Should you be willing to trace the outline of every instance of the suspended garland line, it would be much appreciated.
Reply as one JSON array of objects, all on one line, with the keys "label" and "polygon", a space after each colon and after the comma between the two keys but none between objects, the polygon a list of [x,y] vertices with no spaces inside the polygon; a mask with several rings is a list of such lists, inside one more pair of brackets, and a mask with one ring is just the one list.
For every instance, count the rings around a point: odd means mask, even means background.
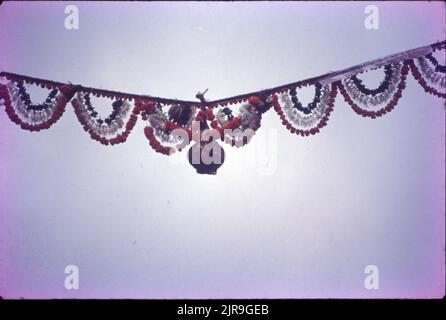
[{"label": "suspended garland line", "polygon": [[[272,88],[208,102],[204,97],[205,92],[196,94],[198,101],[191,101],[132,94],[93,88],[41,79],[7,72],[0,72],[0,105],[4,105],[7,115],[11,121],[28,131],[39,131],[48,128],[60,119],[70,101],[79,122],[92,139],[104,145],[112,145],[125,142],[139,119],[145,124],[144,133],[150,145],[156,152],[167,155],[181,151],[193,141],[188,153],[189,162],[200,174],[215,174],[225,159],[224,151],[217,141],[222,141],[232,146],[241,147],[247,144],[260,127],[263,114],[272,108],[276,111],[282,123],[290,132],[303,136],[315,135],[326,125],[333,110],[338,91],[350,107],[360,116],[372,118],[380,117],[394,109],[402,95],[409,71],[426,92],[440,98],[446,99],[446,66],[433,55],[436,51],[445,51],[446,45],[444,41],[377,59],[342,70]],[[382,70],[383,76],[381,83],[375,88],[370,88],[358,75],[371,70]],[[41,103],[33,103],[28,88],[39,87],[49,92]],[[301,101],[301,90],[306,87],[313,89],[314,95],[308,104]],[[105,116],[101,116],[95,104],[106,99],[110,112]]]}]

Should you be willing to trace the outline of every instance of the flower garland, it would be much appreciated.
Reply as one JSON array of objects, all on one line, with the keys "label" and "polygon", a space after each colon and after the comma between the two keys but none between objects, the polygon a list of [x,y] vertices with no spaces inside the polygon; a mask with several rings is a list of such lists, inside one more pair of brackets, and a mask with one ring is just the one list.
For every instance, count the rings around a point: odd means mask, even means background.
[{"label": "flower garland", "polygon": [[[431,53],[424,57],[420,57],[416,59],[411,60],[408,62],[412,73],[414,77],[423,88],[427,92],[438,97],[442,98],[446,98],[446,66],[440,64]],[[443,47],[443,52],[445,49]]]},{"label": "flower garland", "polygon": [[302,104],[298,99],[296,90],[298,87],[291,88],[289,92],[294,108],[308,116],[317,106],[320,102],[321,98],[322,86],[319,82],[314,85],[315,87],[315,96],[312,102],[307,105],[307,107],[303,107]]},{"label": "flower garland", "polygon": [[[163,104],[154,102],[142,107],[145,111],[142,113],[143,119],[148,121],[148,126],[145,127],[144,132],[151,146],[155,151],[166,155],[170,155],[176,151],[180,151],[189,144],[192,139],[192,124],[197,108],[196,106],[187,106]],[[140,101],[139,104],[143,105],[144,103]],[[162,109],[168,109],[167,112]]]},{"label": "flower garland", "polygon": [[371,96],[377,99],[385,93],[389,91],[389,87],[394,81],[398,79],[398,75],[396,73],[396,69],[400,66],[386,65],[382,68],[384,68],[385,78],[380,84],[378,88],[374,89],[370,89],[365,86],[362,82],[363,81],[356,76],[358,75],[354,75],[346,79],[345,82],[349,84],[349,91],[356,94],[356,98],[359,100],[365,100]]},{"label": "flower garland", "polygon": [[440,65],[437,59],[431,53],[425,56],[432,64],[435,68],[436,73],[437,72],[446,73],[446,66],[444,65]]},{"label": "flower garland", "polygon": [[[315,90],[315,97],[308,107],[304,109],[300,104],[296,107],[297,98],[293,100],[293,97],[296,97],[296,89],[303,87],[304,85],[298,86],[289,90],[289,91],[273,95],[272,99],[275,111],[277,112],[283,124],[290,132],[303,136],[315,135],[322,128],[326,125],[330,115],[333,110],[335,97],[337,92],[335,88],[328,85],[322,85],[318,83],[314,84]],[[305,84],[308,86],[311,84]]]},{"label": "flower garland", "polygon": [[121,99],[115,100],[112,104],[112,111],[110,115],[104,119],[99,117],[98,113],[92,105],[90,94],[89,92],[83,92],[79,91],[71,102],[76,115],[84,130],[89,133],[91,138],[99,142],[104,145],[112,145],[125,142],[128,136],[136,124],[137,120],[138,109],[135,108],[131,111],[131,106],[129,102]]},{"label": "flower garland", "polygon": [[253,96],[245,100],[238,101],[232,104],[238,105],[238,115],[234,117],[233,111],[224,104],[220,105],[215,108],[217,111],[215,116],[211,109],[206,109],[198,120],[205,118],[209,120],[211,128],[217,130],[223,141],[229,145],[239,147],[244,146],[250,141],[252,137],[261,125],[262,114],[271,108],[271,103],[265,99],[262,99],[256,96]]},{"label": "flower garland", "polygon": [[[309,136],[317,133],[326,125],[333,110],[336,96],[338,91],[354,111],[364,117],[377,118],[393,110],[401,97],[406,85],[406,79],[409,71],[425,91],[440,98],[446,98],[446,66],[438,61],[433,52],[446,50],[446,42],[439,42],[431,45],[410,50],[355,66],[339,71],[273,88],[214,101],[207,101],[204,97],[204,93],[197,94],[198,102],[171,99],[103,90],[39,79],[4,72],[0,73],[0,105],[5,106],[5,110],[11,121],[30,131],[37,131],[48,128],[60,119],[70,100],[78,120],[90,137],[104,145],[112,145],[125,142],[140,116],[145,123],[144,132],[152,148],[159,153],[169,155],[177,151],[181,151],[194,140],[196,142],[188,151],[189,162],[196,168],[198,173],[214,174],[224,161],[225,155],[224,150],[217,144],[217,138],[232,146],[240,147],[246,145],[260,127],[263,114],[273,107],[279,116],[282,123],[290,132],[303,136]],[[383,70],[384,77],[378,87],[370,88],[358,77],[361,73],[376,69]],[[97,110],[93,105],[92,97],[110,100],[111,111],[107,117],[101,119]],[[49,91],[46,97],[41,103],[33,103],[28,90],[28,86],[38,86]],[[310,103],[305,105],[301,102],[299,89],[305,87],[314,87],[314,96]],[[209,150],[211,158],[220,158],[220,163],[206,163],[201,161],[202,154]],[[192,153],[192,149],[199,152],[198,156]],[[200,160],[195,162],[194,157]]]},{"label": "flower garland", "polygon": [[386,71],[386,76],[377,89],[370,90],[358,85],[358,79],[354,76],[344,79],[336,84],[345,100],[356,113],[364,117],[377,118],[393,110],[402,94],[402,91],[405,87],[405,81],[409,69],[406,62],[383,66]]},{"label": "flower garland", "polygon": [[31,84],[25,81],[16,81],[9,78],[6,84],[0,84],[0,96],[3,100],[5,106],[5,110],[10,120],[20,126],[23,130],[38,131],[49,128],[53,124],[58,121],[64,112],[66,104],[69,100],[70,86],[67,85],[58,87],[44,87],[51,90],[44,102],[40,104],[32,104],[30,97],[26,90],[24,83]]}]

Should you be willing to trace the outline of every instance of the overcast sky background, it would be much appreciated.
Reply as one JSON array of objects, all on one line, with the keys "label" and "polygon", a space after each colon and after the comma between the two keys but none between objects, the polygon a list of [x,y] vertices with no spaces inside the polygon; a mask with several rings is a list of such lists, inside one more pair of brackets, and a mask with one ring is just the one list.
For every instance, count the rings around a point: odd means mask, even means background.
[{"label": "overcast sky background", "polygon": [[[249,145],[241,149],[224,148],[228,157],[216,176],[197,175],[187,161],[184,151],[172,160],[152,151],[143,133],[144,123],[139,122],[125,144],[107,148],[88,138],[70,107],[54,127],[39,133],[24,132],[0,112],[0,295],[4,297],[135,297],[152,298],[439,297],[444,295],[444,211],[445,113],[444,102],[428,94],[409,76],[403,97],[393,112],[375,121],[357,116],[338,95],[329,124],[317,135],[305,139],[289,133],[273,111],[265,115],[262,126]],[[209,88],[206,98],[217,99],[311,77],[393,53],[445,39],[444,3],[440,2],[379,2],[380,30],[366,30],[364,9],[369,2],[301,3],[55,3],[6,2],[0,6],[0,69],[42,78],[126,92],[193,100],[197,91]],[[80,290],[67,291],[64,287],[65,265],[78,265],[80,273]],[[80,15],[80,30],[64,29],[64,7],[69,4],[77,4]],[[380,290],[364,289],[364,267],[373,264],[380,268]],[[266,137],[277,137],[264,162]],[[377,71],[370,86],[378,84],[383,74]]]}]

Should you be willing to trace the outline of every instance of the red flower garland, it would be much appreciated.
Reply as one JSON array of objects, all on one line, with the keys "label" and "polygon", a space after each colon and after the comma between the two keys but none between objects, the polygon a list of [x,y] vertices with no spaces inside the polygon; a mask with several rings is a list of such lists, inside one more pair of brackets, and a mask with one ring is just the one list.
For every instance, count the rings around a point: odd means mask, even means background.
[{"label": "red flower garland", "polygon": [[[162,123],[165,131],[169,134],[178,129],[184,130],[187,134],[188,138],[182,141],[173,147],[163,145],[159,140],[156,135],[154,128],[149,125],[144,128],[144,132],[146,137],[149,141],[150,146],[157,152],[162,154],[169,155],[173,153],[177,150],[180,151],[189,144],[192,140],[192,129],[189,127],[184,127],[178,124],[175,121],[166,119]],[[149,120],[150,115],[155,112],[156,107],[158,103],[151,101],[146,101],[138,100],[135,102],[136,110],[141,113],[143,120]],[[203,113],[200,115],[203,116]]]},{"label": "red flower garland", "polygon": [[194,120],[201,122],[206,120],[211,121],[212,121],[216,118],[215,117],[211,108],[207,108],[200,110],[197,114]]},{"label": "red flower garland", "polygon": [[259,100],[261,99],[255,96],[251,97],[248,100],[249,104],[254,105],[252,106],[257,106],[263,103],[261,102],[263,101]]},{"label": "red flower garland", "polygon": [[136,114],[141,114],[143,120],[147,120],[148,119],[148,115],[153,112],[156,105],[156,102],[149,100],[145,100],[139,99],[135,101],[135,110]]},{"label": "red flower garland", "polygon": [[[5,110],[10,120],[14,123],[20,126],[22,129],[30,131],[38,131],[49,128],[55,123],[59,120],[65,111],[66,104],[68,103],[69,99],[66,95],[68,92],[67,86],[62,87],[58,88],[61,92],[57,97],[55,105],[52,109],[52,113],[49,119],[38,124],[31,124],[22,120],[19,116],[14,109],[12,105],[11,98],[8,87],[4,85],[1,85],[0,90],[0,96],[4,99]],[[54,89],[54,88],[48,85],[41,84],[41,88]]]},{"label": "red flower garland", "polygon": [[415,64],[413,60],[409,60],[408,63],[410,67],[411,72],[413,76],[426,92],[440,98],[446,98],[446,93],[442,93],[438,91],[434,88],[428,85],[421,73]]},{"label": "red flower garland", "polygon": [[334,104],[337,93],[336,87],[333,84],[329,94],[329,100],[327,104],[327,107],[323,115],[318,123],[316,127],[307,130],[294,128],[292,124],[288,121],[279,103],[277,94],[273,94],[273,105],[276,112],[279,116],[281,120],[283,125],[291,132],[302,136],[306,136],[313,135],[319,132],[320,129],[324,127],[327,123],[330,115],[334,108]]},{"label": "red flower garland", "polygon": [[398,88],[392,98],[387,104],[387,105],[378,110],[374,111],[365,110],[357,105],[350,97],[341,81],[338,81],[332,84],[337,87],[344,98],[344,99],[356,113],[364,117],[369,117],[373,119],[382,116],[388,112],[392,111],[397,104],[402,95],[402,92],[406,86],[406,79],[409,69],[407,62],[404,62],[400,75],[400,80],[396,88]]},{"label": "red flower garland", "polygon": [[146,137],[149,141],[150,146],[157,152],[163,154],[168,155],[172,154],[175,150],[174,148],[161,145],[160,143],[155,136],[154,131],[149,125],[144,128],[144,132]]},{"label": "red flower garland", "polygon": [[[205,110],[201,110],[197,115],[196,120],[201,121],[210,120],[210,127],[218,131],[222,141],[225,141],[225,130],[234,130],[238,129],[242,130],[243,121],[238,115],[220,125],[217,120],[216,120],[211,108],[207,108]],[[220,103],[218,106],[223,107],[227,106],[229,104],[233,104],[242,103],[246,102],[256,108],[256,109],[260,114],[259,121],[261,121],[261,114],[268,110],[271,106],[256,96],[253,96],[247,99],[240,99],[232,101]],[[240,147],[235,142],[233,138],[232,140],[228,142],[230,145]],[[260,123],[258,123],[257,127],[260,127]],[[217,106],[213,106],[212,108],[218,107]],[[247,142],[242,144],[246,145]]]},{"label": "red flower garland", "polygon": [[80,123],[85,131],[89,134],[92,139],[97,141],[104,145],[113,145],[125,142],[130,133],[133,129],[136,124],[138,116],[142,109],[137,107],[134,107],[130,116],[128,120],[125,124],[125,130],[112,138],[108,138],[100,135],[93,130],[88,124],[86,120],[82,115],[82,107],[77,99],[73,99],[71,102],[72,105],[77,118]]}]

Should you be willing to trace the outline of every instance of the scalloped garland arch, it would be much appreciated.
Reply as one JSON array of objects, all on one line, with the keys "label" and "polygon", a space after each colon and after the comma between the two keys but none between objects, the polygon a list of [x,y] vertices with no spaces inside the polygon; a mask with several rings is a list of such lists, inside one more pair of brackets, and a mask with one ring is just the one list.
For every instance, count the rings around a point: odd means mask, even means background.
[{"label": "scalloped garland arch", "polygon": [[[370,118],[380,117],[393,110],[401,97],[406,85],[406,79],[409,72],[427,93],[446,100],[446,66],[441,64],[432,54],[436,51],[445,51],[446,41],[402,52],[354,66],[343,70],[273,88],[213,101],[205,101],[203,92],[196,95],[199,102],[131,94],[98,89],[34,78],[27,76],[5,72],[0,72],[0,105],[4,106],[9,119],[25,130],[36,131],[47,129],[60,119],[70,101],[78,120],[90,137],[104,145],[112,145],[125,142],[139,119],[145,123],[144,133],[150,145],[156,152],[167,155],[181,151],[190,144],[194,143],[188,150],[188,160],[199,174],[215,174],[224,161],[225,153],[218,141],[237,147],[246,145],[261,126],[262,115],[271,109],[275,110],[284,126],[292,133],[302,136],[308,136],[316,134],[326,125],[333,110],[337,94],[340,93],[349,106],[359,115]],[[375,69],[383,70],[383,79],[377,88],[368,88],[357,75]],[[49,91],[45,100],[39,104],[33,104],[25,86],[40,86]],[[111,111],[106,118],[99,117],[98,112],[92,102],[92,97],[110,100]],[[305,87],[314,87],[314,97],[310,103],[303,105],[299,97],[299,89]]]}]

